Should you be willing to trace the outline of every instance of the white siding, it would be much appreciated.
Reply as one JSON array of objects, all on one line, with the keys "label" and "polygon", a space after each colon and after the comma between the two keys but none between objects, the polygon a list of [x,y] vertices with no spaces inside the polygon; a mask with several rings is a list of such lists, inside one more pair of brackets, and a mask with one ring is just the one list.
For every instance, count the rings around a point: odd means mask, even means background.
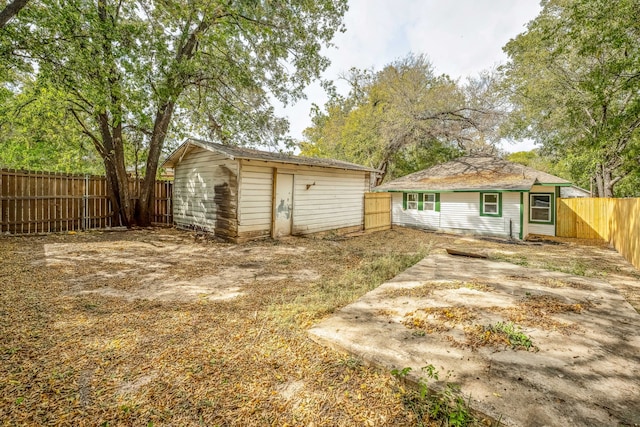
[{"label": "white siding", "polygon": [[502,193],[502,217],[496,217],[480,216],[480,193],[475,192],[440,193],[440,212],[408,210],[403,210],[403,202],[402,193],[393,193],[392,198],[392,218],[393,224],[469,234],[477,234],[509,237],[510,233],[513,238],[518,238],[520,230],[520,193],[514,192]]},{"label": "white siding", "polygon": [[240,197],[239,210],[239,220],[238,233],[253,232],[258,232],[262,231],[265,235],[269,234],[271,229],[273,170],[271,167],[259,166],[242,162],[242,167],[239,191]]},{"label": "white siding", "polygon": [[[555,236],[555,220],[556,212],[553,212],[554,222],[550,224],[529,223],[527,228],[528,234],[533,234],[551,236]],[[555,211],[556,207],[555,192],[555,187],[551,186],[533,186],[530,193],[550,193],[554,194],[553,198],[554,198],[553,206]],[[529,211],[529,194],[525,194],[526,199],[525,205],[526,209],[524,214],[527,222],[529,221],[530,214]]]},{"label": "white siding", "polygon": [[364,193],[369,190],[369,173],[328,168],[291,165],[253,160],[242,160],[240,177],[239,233],[248,232],[254,234],[271,233],[273,171],[275,167],[278,173],[294,174],[293,215],[292,234],[308,234],[355,226],[364,226]]},{"label": "white siding", "polygon": [[393,224],[412,227],[416,227],[435,230],[440,228],[440,212],[430,211],[408,210],[403,209],[403,193],[392,193],[392,220]]},{"label": "white siding", "polygon": [[179,226],[196,228],[214,232],[216,225],[216,191],[228,193],[218,195],[218,200],[225,197],[229,205],[235,210],[236,186],[235,182],[238,168],[236,161],[227,159],[223,156],[198,148],[194,148],[176,165],[173,195],[174,222]]},{"label": "white siding", "polygon": [[502,217],[480,216],[480,193],[475,192],[467,193],[442,193],[441,198],[441,225],[442,229],[463,230],[479,234],[509,237],[511,223],[511,235],[515,238],[519,236],[520,207],[519,193],[502,193]]},{"label": "white siding", "polygon": [[364,222],[364,193],[369,189],[367,173],[361,172],[322,168],[306,168],[295,171],[294,178],[293,234],[306,234],[348,227],[363,226]]}]

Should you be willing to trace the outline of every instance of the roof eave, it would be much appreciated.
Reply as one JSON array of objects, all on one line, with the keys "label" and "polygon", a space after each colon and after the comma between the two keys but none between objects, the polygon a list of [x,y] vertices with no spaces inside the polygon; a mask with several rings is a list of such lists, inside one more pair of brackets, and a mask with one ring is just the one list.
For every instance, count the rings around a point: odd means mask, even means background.
[{"label": "roof eave", "polygon": [[289,161],[284,159],[267,159],[256,156],[235,156],[224,150],[214,147],[191,138],[188,138],[178,147],[164,160],[160,166],[164,168],[169,167],[175,168],[176,164],[180,162],[182,158],[190,146],[195,146],[211,152],[216,152],[226,157],[231,160],[239,159],[287,164],[302,166],[322,167],[334,169],[376,173],[382,173],[382,171],[364,166],[356,165],[350,167],[347,165],[332,165],[328,164],[322,165],[315,165],[310,163],[306,163],[293,160]]},{"label": "roof eave", "polygon": [[530,191],[531,187],[523,187],[521,188],[473,188],[451,189],[438,189],[416,188],[394,188],[390,189],[378,188],[373,188],[372,191],[375,192],[423,192],[441,193],[464,192],[525,192]]}]

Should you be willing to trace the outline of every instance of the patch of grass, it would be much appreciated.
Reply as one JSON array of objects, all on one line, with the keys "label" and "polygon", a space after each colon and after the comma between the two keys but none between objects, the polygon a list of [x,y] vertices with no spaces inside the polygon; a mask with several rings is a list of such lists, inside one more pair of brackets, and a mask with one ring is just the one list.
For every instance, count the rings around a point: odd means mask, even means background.
[{"label": "patch of grass", "polygon": [[413,369],[409,367],[391,370],[391,374],[409,387],[405,388],[400,385],[399,390],[405,407],[414,414],[417,426],[431,426],[435,423],[443,426],[460,427],[486,425],[494,424],[474,416],[471,411],[470,406],[471,395],[465,398],[459,385],[445,380],[444,387],[436,389],[429,384],[439,381],[439,374],[434,365],[430,364],[420,368],[424,375],[419,376],[415,383],[408,383],[407,378]]},{"label": "patch of grass", "polygon": [[[580,260],[572,260],[567,263],[567,260],[563,260],[557,263],[553,261],[546,260],[539,266],[547,270],[560,272],[577,276],[587,276],[592,277],[597,275],[594,271],[590,270],[586,264]],[[601,271],[599,275],[604,275],[607,274]]]},{"label": "patch of grass", "polygon": [[365,258],[354,268],[346,270],[342,275],[329,279],[322,280],[315,285],[308,288],[308,292],[298,296],[291,303],[277,304],[272,307],[279,322],[289,323],[294,322],[304,327],[310,326],[311,322],[321,317],[349,304],[371,290],[415,264],[428,254],[428,248],[424,247],[412,253],[393,253],[381,255],[373,254]]},{"label": "patch of grass", "polygon": [[557,259],[541,258],[539,254],[532,254],[530,256],[519,254],[510,254],[499,252],[495,252],[489,257],[493,260],[498,261],[503,261],[518,265],[525,267],[540,268],[551,271],[556,271],[572,275],[592,277],[607,274],[601,270],[596,271],[589,267],[589,265],[579,259],[568,260],[564,257]]},{"label": "patch of grass", "polygon": [[495,252],[490,255],[490,259],[496,261],[503,261],[518,265],[525,267],[530,266],[530,262],[526,256],[515,254],[507,254],[500,252]]},{"label": "patch of grass", "polygon": [[532,348],[533,344],[531,340],[527,335],[523,333],[521,329],[511,322],[498,322],[493,325],[489,325],[486,330],[491,333],[504,335],[507,338],[513,349],[522,348],[528,350]]}]

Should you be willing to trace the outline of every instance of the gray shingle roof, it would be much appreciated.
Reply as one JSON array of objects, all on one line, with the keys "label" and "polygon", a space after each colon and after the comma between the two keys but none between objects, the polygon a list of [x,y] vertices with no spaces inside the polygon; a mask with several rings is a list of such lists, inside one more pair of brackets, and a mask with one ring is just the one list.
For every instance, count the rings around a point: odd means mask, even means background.
[{"label": "gray shingle roof", "polygon": [[394,180],[375,188],[374,191],[395,191],[410,190],[433,191],[469,191],[492,190],[528,190],[535,184],[547,184],[555,186],[561,186],[570,185],[570,182],[556,176],[525,166],[491,156],[480,155],[462,157]]},{"label": "gray shingle roof", "polygon": [[166,167],[175,167],[184,151],[191,145],[197,146],[212,151],[220,153],[232,159],[243,159],[276,162],[300,165],[324,167],[347,170],[374,172],[378,171],[375,169],[352,163],[332,159],[316,158],[297,156],[274,152],[270,152],[228,145],[224,145],[204,140],[189,138],[168,157],[162,165]]}]

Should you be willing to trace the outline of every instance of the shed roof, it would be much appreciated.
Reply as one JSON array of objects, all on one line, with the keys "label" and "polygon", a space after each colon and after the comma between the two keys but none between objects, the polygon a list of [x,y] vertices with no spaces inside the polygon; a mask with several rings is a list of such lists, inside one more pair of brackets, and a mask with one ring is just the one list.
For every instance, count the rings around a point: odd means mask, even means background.
[{"label": "shed roof", "polygon": [[481,155],[466,156],[413,173],[389,182],[375,188],[376,191],[401,191],[405,190],[428,191],[470,191],[493,190],[529,190],[534,185],[567,186],[572,183],[556,176],[519,164],[507,161],[493,156]]},{"label": "shed roof", "polygon": [[189,138],[174,151],[163,163],[163,167],[175,167],[185,153],[195,146],[210,151],[219,153],[231,159],[241,159],[265,161],[301,165],[322,167],[339,169],[372,172],[379,172],[375,169],[348,162],[330,159],[305,157],[274,152],[270,152],[228,145],[224,145],[204,140]]}]

